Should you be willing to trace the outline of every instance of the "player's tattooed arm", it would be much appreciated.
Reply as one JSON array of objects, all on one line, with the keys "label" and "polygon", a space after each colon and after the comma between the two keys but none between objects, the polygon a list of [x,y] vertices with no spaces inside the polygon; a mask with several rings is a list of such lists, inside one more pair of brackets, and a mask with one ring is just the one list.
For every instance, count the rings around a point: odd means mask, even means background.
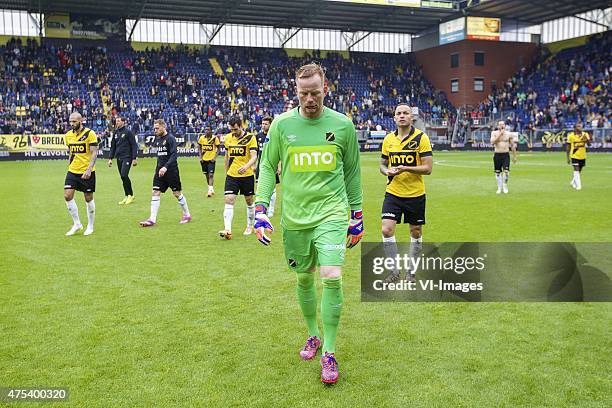
[{"label": "player's tattooed arm", "polygon": [[82,176],[83,179],[88,179],[91,177],[92,169],[94,168],[96,160],[97,160],[98,147],[96,146],[90,145],[90,152],[91,156],[89,165],[85,172]]}]

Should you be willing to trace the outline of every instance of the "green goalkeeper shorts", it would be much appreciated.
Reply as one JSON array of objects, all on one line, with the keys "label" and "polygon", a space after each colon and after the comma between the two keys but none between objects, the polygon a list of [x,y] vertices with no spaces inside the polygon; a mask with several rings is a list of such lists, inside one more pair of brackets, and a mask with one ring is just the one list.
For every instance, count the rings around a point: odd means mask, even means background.
[{"label": "green goalkeeper shorts", "polygon": [[331,220],[323,223],[315,227],[302,230],[283,230],[283,236],[285,256],[289,266],[294,272],[306,272],[317,266],[342,266],[344,262],[346,247],[346,239],[348,224],[348,220]]}]

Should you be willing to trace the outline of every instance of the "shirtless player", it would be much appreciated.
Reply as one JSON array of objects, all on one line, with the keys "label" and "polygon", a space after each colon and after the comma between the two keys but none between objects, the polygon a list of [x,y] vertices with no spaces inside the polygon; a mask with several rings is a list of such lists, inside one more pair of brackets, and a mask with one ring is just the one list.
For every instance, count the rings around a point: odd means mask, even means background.
[{"label": "shirtless player", "polygon": [[492,145],[494,146],[494,169],[498,187],[496,193],[499,194],[503,191],[506,195],[508,192],[508,183],[510,163],[510,159],[509,150],[512,149],[512,162],[516,164],[516,145],[513,141],[513,133],[506,130],[506,125],[504,121],[498,121],[498,130],[492,131],[490,140]]}]

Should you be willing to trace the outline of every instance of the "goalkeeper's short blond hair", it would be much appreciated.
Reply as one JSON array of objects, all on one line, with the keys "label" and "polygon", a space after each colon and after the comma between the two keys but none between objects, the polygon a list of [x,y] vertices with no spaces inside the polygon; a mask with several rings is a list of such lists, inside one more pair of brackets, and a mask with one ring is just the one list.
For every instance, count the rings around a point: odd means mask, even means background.
[{"label": "goalkeeper's short blond hair", "polygon": [[313,76],[319,75],[323,84],[325,84],[326,79],[324,70],[322,66],[318,64],[313,62],[302,66],[296,71],[296,77],[295,75],[296,82],[298,79],[309,78]]}]

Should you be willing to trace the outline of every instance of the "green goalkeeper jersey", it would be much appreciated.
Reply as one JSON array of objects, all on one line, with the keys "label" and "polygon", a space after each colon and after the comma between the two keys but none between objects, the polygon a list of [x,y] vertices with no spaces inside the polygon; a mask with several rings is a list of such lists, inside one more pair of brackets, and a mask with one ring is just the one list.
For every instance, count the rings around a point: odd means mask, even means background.
[{"label": "green goalkeeper jersey", "polygon": [[306,118],[300,115],[298,107],[282,114],[273,120],[268,135],[269,140],[264,146],[260,166],[260,172],[255,203],[268,204],[275,185],[275,174],[279,162],[281,163],[282,209],[281,225],[287,230],[298,230],[311,228],[332,220],[347,220],[349,209],[362,209],[362,197],[359,152],[359,148],[354,125],[348,117],[325,107],[319,117],[315,119]]}]

